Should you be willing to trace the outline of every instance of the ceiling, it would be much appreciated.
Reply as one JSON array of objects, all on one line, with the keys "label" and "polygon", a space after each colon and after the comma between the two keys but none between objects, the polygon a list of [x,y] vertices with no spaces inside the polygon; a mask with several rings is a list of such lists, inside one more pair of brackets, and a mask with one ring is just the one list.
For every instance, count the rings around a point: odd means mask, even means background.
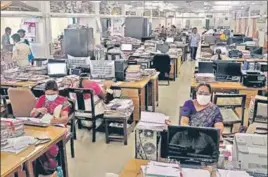
[{"label": "ceiling", "polygon": [[267,6],[267,1],[117,1],[118,6],[119,5],[123,5],[123,4],[129,7],[129,8],[154,9],[162,11],[172,11],[182,13],[192,13],[211,12],[226,12],[234,10],[245,10],[249,8],[249,6],[254,5],[263,5]]}]

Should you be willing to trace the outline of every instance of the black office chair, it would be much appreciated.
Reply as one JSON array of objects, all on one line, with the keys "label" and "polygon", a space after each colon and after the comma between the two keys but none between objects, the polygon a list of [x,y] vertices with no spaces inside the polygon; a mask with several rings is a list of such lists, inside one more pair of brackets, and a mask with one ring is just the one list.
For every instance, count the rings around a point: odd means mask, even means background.
[{"label": "black office chair", "polygon": [[[222,116],[223,116],[223,124],[231,127],[231,132],[232,134],[232,129],[234,124],[241,123],[242,126],[244,123],[244,115],[246,100],[246,95],[242,94],[215,94],[214,97],[214,104],[215,104],[220,108]],[[221,97],[223,101],[224,100],[229,101],[233,99],[235,101],[239,99],[242,101],[239,103],[227,103],[229,102],[223,103],[218,103],[218,101]],[[236,108],[241,108],[242,110],[241,114],[240,116],[238,112],[237,114]]]},{"label": "black office chair", "polygon": [[[256,99],[254,103],[254,107],[252,123],[254,125],[256,125],[256,133],[261,134],[267,134],[268,128],[267,126],[268,120],[267,110],[268,106],[268,100],[264,100]],[[263,110],[258,112],[259,109],[260,111],[260,107],[261,105],[267,107]]]},{"label": "black office chair", "polygon": [[[160,72],[159,79],[160,80],[167,80],[168,82],[169,83],[165,86],[167,86],[171,83],[169,82],[170,78],[170,66],[171,68],[170,63],[171,59],[170,59],[169,55],[165,54],[161,54],[159,55],[155,55],[153,59],[153,68],[154,68],[158,71]],[[161,85],[163,84],[158,84]]]},{"label": "black office chair", "polygon": [[[88,128],[90,130],[92,129],[93,136],[92,137],[92,142],[95,142],[96,140],[96,120],[104,115],[100,115],[96,116],[95,113],[95,106],[102,102],[95,102],[94,99],[94,91],[90,89],[73,88],[69,88],[69,98],[72,99],[72,94],[76,96],[76,100],[75,101],[77,105],[77,110],[75,107],[74,115],[74,119],[77,120],[79,129],[83,128],[81,121],[82,120],[86,121],[90,121],[92,122],[92,126]],[[85,105],[84,94],[89,94],[90,96],[91,105],[91,109],[90,111],[84,110],[86,109]],[[76,133],[75,134],[76,136]]]}]

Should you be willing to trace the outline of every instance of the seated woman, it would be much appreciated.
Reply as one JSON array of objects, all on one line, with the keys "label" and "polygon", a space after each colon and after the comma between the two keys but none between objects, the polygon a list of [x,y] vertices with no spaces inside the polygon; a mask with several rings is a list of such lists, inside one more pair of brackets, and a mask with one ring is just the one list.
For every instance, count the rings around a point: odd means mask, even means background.
[{"label": "seated woman", "polygon": [[196,97],[198,97],[194,100],[189,100],[185,102],[183,107],[181,111],[181,116],[180,124],[183,126],[188,126],[207,127],[214,127],[220,129],[221,133],[223,131],[224,127],[223,123],[223,119],[219,108],[210,101],[211,99],[212,90],[210,85],[208,84],[199,84],[196,89]]},{"label": "seated woman", "polygon": [[[41,117],[47,113],[54,115],[54,116],[50,123],[53,124],[61,124],[65,125],[67,124],[69,119],[68,118],[70,103],[69,103],[67,98],[58,95],[59,93],[57,83],[53,80],[49,80],[45,85],[45,95],[41,96],[38,100],[36,104],[34,109],[31,112],[31,116],[34,117]],[[60,104],[62,107],[59,116],[55,117],[54,110],[55,112],[55,108],[59,106]]]},{"label": "seated woman", "polygon": [[229,58],[225,55],[222,55],[222,53],[221,49],[216,49],[216,54],[212,56],[212,58],[210,59],[215,60],[225,60]]},{"label": "seated woman", "polygon": [[[45,95],[41,96],[38,100],[36,104],[34,109],[31,112],[31,116],[36,117],[41,117],[47,113],[53,115],[54,117],[52,118],[50,123],[54,125],[67,125],[69,119],[68,118],[69,111],[70,105],[67,98],[58,95],[59,93],[57,83],[53,80],[49,80],[45,85]],[[56,158],[59,150],[59,147],[55,144],[54,143],[46,153],[36,160],[36,163],[37,173],[44,175],[49,175],[53,173],[57,169],[58,165]],[[56,110],[58,106],[62,106],[60,111],[54,111]],[[55,113],[58,112],[60,113]]]}]

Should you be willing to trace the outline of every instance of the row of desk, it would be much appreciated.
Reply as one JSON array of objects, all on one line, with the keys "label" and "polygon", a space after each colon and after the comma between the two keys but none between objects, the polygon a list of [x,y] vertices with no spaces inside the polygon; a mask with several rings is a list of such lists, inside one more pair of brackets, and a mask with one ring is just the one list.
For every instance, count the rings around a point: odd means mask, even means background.
[{"label": "row of desk", "polygon": [[[133,100],[135,108],[134,111],[134,120],[137,121],[141,118],[140,117],[141,111],[148,110],[149,105],[150,106],[152,107],[152,111],[155,111],[156,106],[158,102],[158,80],[159,72],[156,73],[156,74],[150,77],[146,77],[139,81],[133,82],[120,82],[116,83],[112,81],[104,81],[103,86],[104,84],[104,89],[106,89],[112,86],[116,86],[122,89],[121,96],[123,97],[127,97]],[[26,82],[17,82],[13,84],[9,83],[1,82],[1,89],[6,89],[9,87],[19,87],[34,88],[37,84],[38,83],[25,81]]]}]

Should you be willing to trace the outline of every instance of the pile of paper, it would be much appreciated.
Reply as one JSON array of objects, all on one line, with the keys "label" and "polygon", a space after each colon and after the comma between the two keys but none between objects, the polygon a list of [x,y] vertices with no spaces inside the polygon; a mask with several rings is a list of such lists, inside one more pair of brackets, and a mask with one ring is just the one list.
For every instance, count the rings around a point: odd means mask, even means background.
[{"label": "pile of paper", "polygon": [[153,69],[147,68],[149,69],[144,69],[143,71],[143,75],[148,76],[152,76],[156,74],[156,70],[154,69]]},{"label": "pile of paper", "polygon": [[132,65],[128,66],[128,67],[126,71],[126,81],[135,81],[140,80],[142,75],[140,67],[140,65]]},{"label": "pile of paper", "polygon": [[210,175],[209,171],[200,169],[198,169],[182,168],[181,170],[179,164],[168,163],[164,163],[151,161],[145,166],[141,166],[141,170],[143,174],[143,176],[149,176],[168,177],[182,177],[180,176],[187,177],[210,177]]},{"label": "pile of paper", "polygon": [[146,129],[158,131],[162,131],[167,129],[167,126],[165,122],[169,119],[169,117],[161,113],[153,112],[141,112],[141,117],[139,122],[136,127],[138,129]]},{"label": "pile of paper", "polygon": [[16,154],[22,151],[28,147],[30,145],[35,143],[36,141],[37,140],[33,137],[29,136],[20,136],[22,137],[10,138],[7,140],[7,144],[5,146],[1,147],[1,152],[7,152],[16,153]]},{"label": "pile of paper", "polygon": [[130,99],[113,99],[109,104],[105,106],[104,115],[106,117],[119,117],[117,118],[123,117],[127,118],[131,116],[131,115],[134,110],[134,104],[132,100]]},{"label": "pile of paper", "polygon": [[206,83],[215,82],[215,75],[211,73],[196,73],[195,76],[197,82],[205,82]]},{"label": "pile of paper", "polygon": [[1,134],[3,129],[7,134],[7,138],[11,138],[20,136],[24,134],[24,126],[23,121],[9,118],[1,118]]}]

